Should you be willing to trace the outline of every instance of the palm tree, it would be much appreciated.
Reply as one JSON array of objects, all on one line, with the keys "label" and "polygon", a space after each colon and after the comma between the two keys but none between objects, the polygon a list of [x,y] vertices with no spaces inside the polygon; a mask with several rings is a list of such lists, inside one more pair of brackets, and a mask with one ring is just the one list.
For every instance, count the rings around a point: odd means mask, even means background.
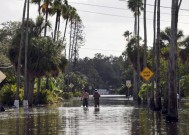
[{"label": "palm tree", "polygon": [[[154,31],[153,37],[153,41],[152,56],[152,68],[155,72],[155,58],[156,46],[155,48],[156,40],[156,12],[157,4],[157,0],[155,0],[154,3],[154,11],[153,26],[153,33]],[[150,95],[150,109],[153,110],[154,110],[155,106],[154,97],[154,83],[155,77],[153,77],[152,80],[152,89]]]},{"label": "palm tree", "polygon": [[[24,100],[25,102],[23,102],[23,106],[27,107],[28,105],[28,100],[27,102],[28,98],[28,80],[27,82],[28,77],[27,74],[28,76],[27,69],[27,65],[28,67],[27,61],[28,63],[27,59],[28,61],[28,38],[29,24],[29,0],[27,2],[27,15],[26,28],[26,32],[25,47],[25,59],[24,74]],[[24,103],[26,102],[26,104]]]},{"label": "palm tree", "polygon": [[62,4],[61,0],[54,0],[52,7],[52,15],[56,14],[55,28],[54,31],[54,42],[56,39],[56,35],[58,38],[57,31],[59,31],[60,23],[60,19],[62,8]]},{"label": "palm tree", "polygon": [[19,107],[19,102],[18,99],[19,101],[19,96],[20,82],[20,70],[21,66],[20,68],[21,64],[21,57],[23,44],[24,34],[24,23],[26,8],[26,2],[28,1],[25,0],[24,3],[23,14],[22,18],[21,33],[20,46],[18,58],[17,71],[17,84],[16,95],[14,105],[17,107]]},{"label": "palm tree", "polygon": [[171,13],[172,11],[171,18],[171,41],[169,53],[169,78],[172,78],[170,79],[169,80],[169,84],[168,101],[168,112],[167,117],[166,117],[168,121],[178,121],[178,117],[177,100],[177,86],[176,79],[177,77],[176,72],[177,50],[177,33],[178,15],[179,10],[182,0],[172,0],[172,4]]},{"label": "palm tree", "polygon": [[45,15],[45,25],[46,23],[44,31],[44,36],[46,36],[47,28],[48,16],[50,12],[51,15],[52,11],[52,10],[50,6],[52,6],[52,1],[54,0],[44,0],[44,1],[41,7],[42,11]]},{"label": "palm tree", "polygon": [[146,0],[144,0],[144,61],[143,66],[146,67],[147,60],[146,60],[147,46],[147,33],[146,20]]},{"label": "palm tree", "polygon": [[68,4],[67,0],[65,0],[64,4],[62,6],[62,16],[65,21],[66,19],[65,26],[63,37],[63,42],[64,42],[67,28],[68,21],[70,16],[70,11],[72,7],[69,5]]},{"label": "palm tree", "polygon": [[40,17],[41,14],[41,4],[42,0],[32,0],[31,2],[38,5],[38,13]]},{"label": "palm tree", "polygon": [[160,0],[157,0],[157,35],[156,50],[156,54],[157,60],[156,58],[157,62],[156,60],[157,63],[156,64],[156,110],[159,111],[160,111],[162,107],[161,102],[161,97],[160,82]]},{"label": "palm tree", "polygon": [[[136,88],[133,90],[138,92],[135,93],[137,93],[137,95],[134,96],[134,99],[137,100],[138,103],[140,103],[140,97],[139,99],[138,93],[139,87],[140,87],[139,83],[140,79],[139,72],[140,74],[140,56],[139,51],[140,53],[139,48],[139,20],[140,10],[142,10],[143,3],[142,0],[129,0],[128,3],[128,8],[131,9],[131,10],[134,14],[135,19],[134,28],[134,36],[138,35],[137,36],[138,38],[137,47],[138,45],[137,49],[138,47],[137,60],[137,64],[138,66],[137,71],[134,71],[134,80],[137,80],[135,81],[134,81],[134,85],[137,85],[133,88]],[[138,19],[137,17],[138,15]],[[137,28],[138,26],[138,30]]]}]

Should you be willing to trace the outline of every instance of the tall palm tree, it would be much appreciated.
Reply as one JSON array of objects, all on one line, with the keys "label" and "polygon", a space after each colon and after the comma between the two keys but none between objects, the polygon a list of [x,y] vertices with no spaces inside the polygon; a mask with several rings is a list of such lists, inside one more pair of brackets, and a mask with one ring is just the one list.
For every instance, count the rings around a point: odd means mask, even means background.
[{"label": "tall palm tree", "polygon": [[[131,10],[134,14],[135,19],[134,26],[134,36],[137,36],[138,38],[137,46],[138,50],[137,53],[138,51],[137,56],[137,62],[138,68],[137,66],[137,71],[134,71],[134,80],[137,80],[135,81],[134,81],[134,85],[137,85],[134,88],[136,89],[133,91],[137,91],[136,93],[138,94],[134,96],[134,99],[139,103],[140,103],[140,99],[138,95],[139,87],[140,87],[139,83],[140,79],[139,72],[140,74],[140,56],[139,51],[140,53],[139,48],[139,21],[140,11],[142,10],[143,2],[142,0],[129,0],[128,3],[128,8],[131,9]],[[138,19],[137,17],[138,15]]]},{"label": "tall palm tree", "polygon": [[70,11],[72,7],[69,5],[68,4],[67,0],[65,0],[64,4],[62,6],[62,16],[65,21],[66,19],[65,25],[63,37],[63,42],[64,42],[67,29],[67,25],[69,20],[70,15]]},{"label": "tall palm tree", "polygon": [[[156,14],[157,8],[156,10],[157,6],[157,0],[155,0],[154,3],[154,11],[153,26],[153,33],[154,31],[153,36],[153,42],[152,57],[152,68],[154,72],[155,70],[155,59],[156,45],[155,47],[156,41]],[[150,109],[153,110],[155,109],[154,94],[154,85],[155,77],[153,77],[152,80],[152,89],[150,95]]]},{"label": "tall palm tree", "polygon": [[62,1],[60,0],[54,0],[52,7],[52,15],[56,14],[55,28],[54,31],[54,42],[56,40],[56,36],[58,36],[57,34],[57,30],[58,31],[60,30],[58,29],[60,26],[60,19],[61,15],[62,11],[61,13],[62,9]]},{"label": "tall palm tree", "polygon": [[157,35],[156,50],[156,56],[157,58],[156,61],[157,59],[156,63],[157,61],[156,66],[156,110],[160,111],[162,107],[161,102],[161,97],[160,82],[160,0],[157,0]]},{"label": "tall palm tree", "polygon": [[[160,52],[162,53],[162,57],[166,60],[168,60],[169,56],[169,51],[171,36],[171,29],[170,27],[166,27],[165,30],[164,30],[160,32],[161,44],[160,48],[162,49],[165,48],[165,49],[164,53]],[[168,111],[168,88],[166,88],[163,95],[164,97],[162,108],[162,113],[167,113]],[[178,29],[177,36],[177,42],[179,43],[178,41],[184,36],[183,33],[183,31],[179,30]],[[184,45],[182,44],[186,41],[184,40],[179,44]],[[167,72],[167,76],[169,76],[168,74],[168,70]],[[182,54],[186,54],[184,53],[183,53],[181,49]],[[168,77],[167,80],[169,80]]]},{"label": "tall palm tree", "polygon": [[23,14],[22,19],[21,32],[21,36],[20,45],[18,58],[17,73],[17,84],[16,95],[14,105],[17,107],[19,107],[19,102],[18,104],[19,96],[20,82],[20,70],[21,66],[20,68],[21,64],[21,57],[23,44],[24,36],[24,23],[26,8],[26,4],[27,0],[24,1]]},{"label": "tall palm tree", "polygon": [[[28,35],[29,31],[28,33],[29,29],[29,7],[30,3],[29,5],[29,0],[27,0],[27,13],[26,28],[26,32],[25,47],[25,59],[24,74],[24,100],[23,104],[26,108],[28,104],[28,80],[27,82],[28,77],[27,74],[28,76],[27,69],[28,63],[27,65],[28,61],[27,62],[28,58]],[[24,103],[26,102],[26,103],[26,104]]]},{"label": "tall palm tree", "polygon": [[41,7],[42,11],[45,15],[45,25],[46,23],[44,31],[44,36],[46,36],[47,30],[47,25],[49,13],[51,14],[52,12],[52,7],[51,9],[52,3],[53,0],[44,0],[44,1]]},{"label": "tall palm tree", "polygon": [[147,33],[146,20],[146,0],[144,0],[144,18],[143,16],[144,20],[144,61],[143,66],[146,67],[147,59],[146,60],[147,48]]},{"label": "tall palm tree", "polygon": [[168,111],[167,120],[170,121],[178,121],[178,117],[177,100],[177,88],[176,77],[177,79],[176,70],[177,52],[177,33],[178,15],[179,10],[182,0],[172,0],[171,19],[171,41],[169,55],[169,78],[172,78],[170,79],[169,80],[169,84],[168,101]]}]

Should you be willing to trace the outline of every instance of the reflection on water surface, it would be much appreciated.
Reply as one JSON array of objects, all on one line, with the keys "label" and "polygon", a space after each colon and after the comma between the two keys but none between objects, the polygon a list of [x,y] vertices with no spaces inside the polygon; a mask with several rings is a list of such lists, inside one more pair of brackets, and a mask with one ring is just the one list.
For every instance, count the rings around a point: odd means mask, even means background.
[{"label": "reflection on water surface", "polygon": [[66,101],[64,105],[51,106],[43,107],[35,107],[24,110],[23,108],[17,109],[8,109],[4,112],[0,113],[0,134],[5,135],[185,135],[189,134],[188,128],[189,118],[189,109],[184,107],[179,110],[179,122],[175,124],[176,123],[166,123],[161,113],[154,113],[149,111],[145,108],[140,107],[134,107],[132,101],[128,101],[125,97],[105,97],[101,99],[101,106],[98,110],[93,107],[93,100],[90,101],[90,106],[88,109],[81,107],[81,101],[79,100]]}]

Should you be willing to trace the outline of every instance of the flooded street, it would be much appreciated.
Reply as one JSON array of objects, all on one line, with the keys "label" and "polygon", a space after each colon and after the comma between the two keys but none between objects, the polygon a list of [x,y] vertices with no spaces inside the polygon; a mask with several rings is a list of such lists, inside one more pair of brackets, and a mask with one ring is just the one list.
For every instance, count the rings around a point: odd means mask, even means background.
[{"label": "flooded street", "polygon": [[19,108],[21,109],[8,109],[4,112],[0,113],[0,135],[189,135],[189,109],[183,106],[183,108],[179,109],[179,122],[175,124],[173,123],[166,123],[161,113],[154,113],[142,107],[134,107],[132,101],[128,101],[125,97],[116,97],[105,97],[101,99],[101,104],[100,109],[95,109],[93,106],[93,100],[90,101],[90,105],[88,109],[81,107],[81,100],[74,100],[66,102],[62,105],[56,105],[44,107],[35,107],[27,109]]}]

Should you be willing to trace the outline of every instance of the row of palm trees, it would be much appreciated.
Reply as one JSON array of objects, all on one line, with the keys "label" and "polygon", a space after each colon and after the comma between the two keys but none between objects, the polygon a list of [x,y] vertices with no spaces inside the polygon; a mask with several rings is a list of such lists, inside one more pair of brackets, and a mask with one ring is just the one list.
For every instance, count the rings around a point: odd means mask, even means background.
[{"label": "row of palm trees", "polygon": [[[60,68],[65,67],[65,60],[62,55],[62,51],[59,50],[65,49],[64,57],[66,57],[66,33],[69,22],[70,24],[69,57],[68,56],[69,62],[68,67],[70,67],[72,60],[76,61],[77,58],[79,45],[81,45],[84,38],[83,35],[83,27],[82,22],[78,14],[76,9],[70,5],[69,5],[67,0],[31,0],[31,2],[38,5],[38,15],[36,23],[29,19],[29,14],[30,0],[25,0],[24,3],[23,13],[20,34],[20,39],[19,53],[17,62],[14,64],[17,65],[17,89],[15,102],[15,106],[19,107],[19,102],[20,76],[22,68],[21,65],[23,65],[22,59],[24,59],[24,103],[27,106],[28,99],[30,99],[29,104],[32,105],[32,98],[33,94],[32,93],[34,84],[29,85],[29,81],[34,82],[35,77],[38,77],[38,92],[40,88],[40,79],[43,75],[47,77],[46,85],[48,89],[49,70],[52,70],[53,74],[57,72],[58,68],[52,67],[53,62],[49,63],[50,59],[47,63],[51,64],[52,69],[47,69],[46,68],[47,72],[43,71],[37,67],[40,65],[35,65],[35,62],[31,63],[31,55],[27,53],[32,51],[31,45],[35,46],[40,45],[45,48],[44,43],[50,49],[54,48],[49,46],[54,46],[57,50],[58,54],[57,58]],[[48,27],[51,28],[51,25],[49,21],[49,16],[53,16],[56,15],[55,26],[54,31],[52,37],[48,37],[47,34]],[[65,25],[63,37],[61,37],[60,27],[61,19],[65,20]],[[31,70],[29,69],[30,64],[37,66]],[[16,57],[13,56],[12,62],[14,62]],[[34,72],[33,70],[38,70],[38,73]],[[38,60],[42,62],[40,57]],[[50,52],[51,50],[45,50]],[[53,40],[51,43],[51,38]],[[56,55],[52,53],[51,55]],[[50,55],[49,53],[45,55]],[[17,41],[17,38],[14,39]],[[33,74],[29,74],[32,72]],[[28,78],[32,77],[32,79]],[[24,46],[24,51],[23,49]]]},{"label": "row of palm trees", "polygon": [[[127,52],[130,60],[132,63],[134,71],[134,93],[134,100],[140,103],[141,101],[138,95],[138,94],[140,87],[140,78],[139,74],[142,69],[141,67],[145,67],[150,64],[147,64],[147,38],[146,15],[146,0],[133,0],[128,0],[128,7],[134,14],[135,21],[134,22],[134,33],[132,38],[129,38],[131,34],[128,30],[123,35],[127,38],[128,42]],[[170,34],[169,57],[169,61],[168,84],[168,99],[167,118],[168,120],[177,121],[178,119],[177,102],[177,84],[176,80],[177,76],[176,72],[177,70],[177,31],[178,15],[180,6],[182,2],[182,0],[172,0],[171,13],[171,23]],[[160,28],[160,6],[161,8],[160,0],[154,0],[154,36],[152,64],[152,69],[155,73],[155,75],[152,79],[152,89],[150,93],[148,94],[150,98],[149,106],[152,110],[156,110],[158,111],[162,110],[161,96],[160,81],[160,52],[161,40],[162,40],[160,36],[161,35]],[[141,39],[139,34],[140,30],[140,17],[139,17],[142,10],[144,10],[144,39],[143,50],[140,46],[139,43]],[[154,97],[154,80],[156,83],[156,90],[155,99]],[[138,54],[134,56],[131,52],[133,52],[134,51]],[[133,44],[136,47],[132,47]],[[143,63],[140,63],[142,59]],[[140,65],[143,64],[143,66]]]}]

